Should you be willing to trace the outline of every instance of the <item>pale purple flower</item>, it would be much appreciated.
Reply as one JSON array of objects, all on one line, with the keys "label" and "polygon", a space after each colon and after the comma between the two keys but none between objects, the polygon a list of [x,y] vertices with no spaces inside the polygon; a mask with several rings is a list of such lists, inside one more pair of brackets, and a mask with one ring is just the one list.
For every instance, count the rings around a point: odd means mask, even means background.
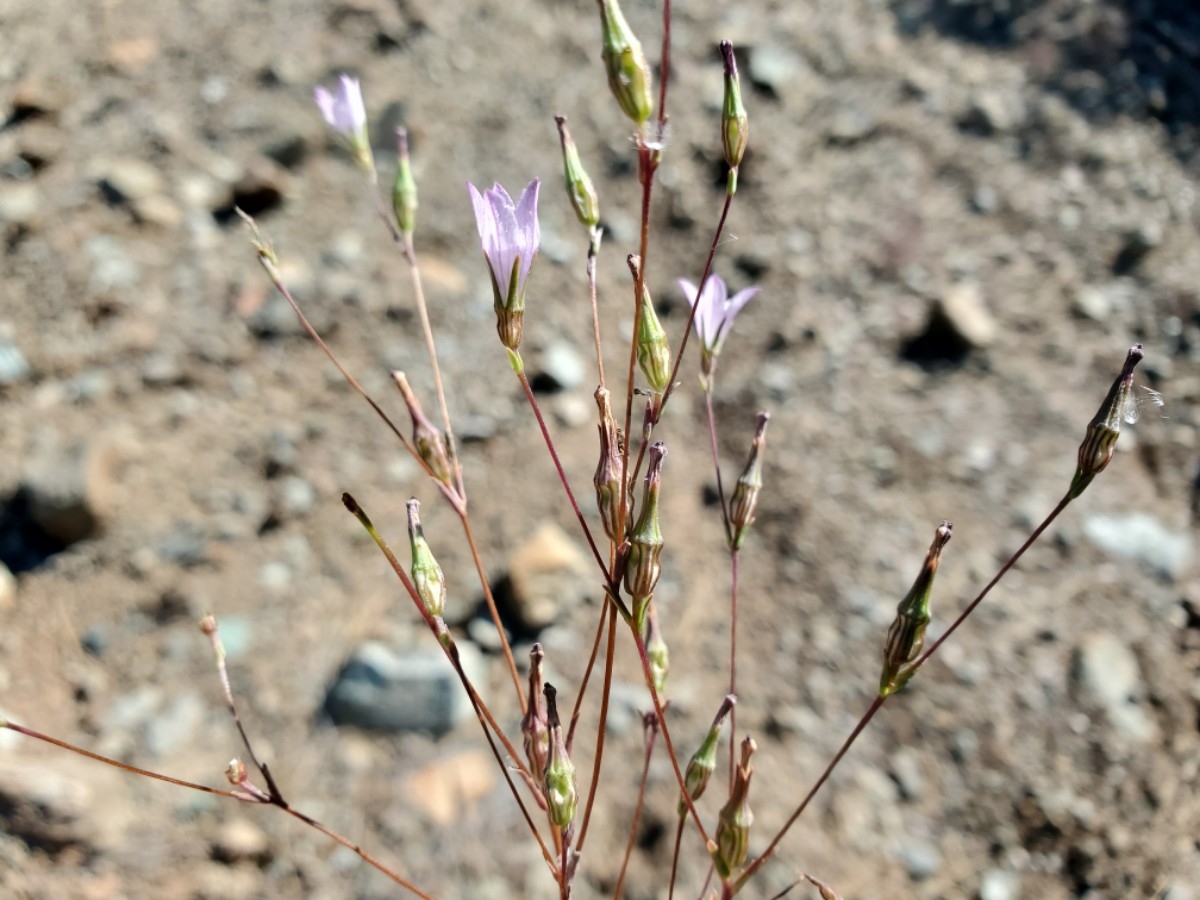
[{"label": "pale purple flower", "polygon": [[718,355],[729,329],[738,313],[761,290],[756,286],[747,288],[730,297],[725,281],[717,274],[710,274],[697,304],[698,287],[686,279],[679,279],[678,284],[685,294],[690,306],[696,306],[694,321],[695,330],[708,356]]},{"label": "pale purple flower", "polygon": [[537,215],[539,180],[535,179],[526,186],[515,204],[506,190],[497,183],[481,194],[472,183],[468,185],[483,251],[491,272],[497,310],[519,311],[523,309],[526,280],[540,243],[540,230]]},{"label": "pale purple flower", "polygon": [[366,113],[359,80],[343,73],[339,78],[339,84],[335,94],[322,86],[316,87],[314,91],[315,101],[328,125],[341,135],[352,140],[366,128]]}]

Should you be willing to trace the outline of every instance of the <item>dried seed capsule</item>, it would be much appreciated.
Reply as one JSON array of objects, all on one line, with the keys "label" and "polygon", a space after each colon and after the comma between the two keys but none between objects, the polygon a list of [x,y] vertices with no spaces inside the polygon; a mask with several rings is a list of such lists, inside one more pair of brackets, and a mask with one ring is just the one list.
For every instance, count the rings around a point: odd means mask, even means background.
[{"label": "dried seed capsule", "polygon": [[[720,734],[725,721],[736,702],[736,697],[731,694],[725,697],[701,745],[690,759],[685,770],[684,779],[688,794],[693,802],[699,800],[706,788],[716,765],[716,755]],[[679,816],[687,813],[688,807],[685,799],[681,796],[678,807]]]},{"label": "dried seed capsule", "polygon": [[[1074,499],[1081,495],[1094,478],[1105,469],[1113,457],[1122,422],[1134,423],[1138,416],[1138,404],[1133,392],[1133,372],[1144,355],[1142,344],[1135,344],[1128,352],[1120,374],[1110,388],[1105,400],[1087,428],[1084,439],[1079,449],[1077,469],[1069,489],[1069,496]],[[1152,399],[1157,405],[1161,405],[1161,397],[1155,393]]]},{"label": "dried seed capsule", "polygon": [[392,376],[409,411],[413,426],[413,442],[421,458],[429,468],[435,478],[444,484],[451,485],[453,481],[453,468],[443,435],[425,415],[403,372],[393,371]]},{"label": "dried seed capsule", "polygon": [[908,594],[899,604],[896,617],[889,629],[883,654],[883,665],[879,689],[880,695],[886,697],[903,687],[915,672],[911,665],[921,652],[926,628],[931,620],[930,599],[932,584],[938,568],[941,553],[952,534],[952,522],[944,521],[937,529],[921,570]]},{"label": "dried seed capsule", "polygon": [[600,455],[593,481],[596,492],[598,508],[605,532],[612,541],[617,539],[623,493],[627,516],[631,516],[633,511],[632,495],[624,478],[623,437],[613,415],[609,391],[600,386],[594,394],[599,410],[600,421],[598,427],[600,442]]},{"label": "dried seed capsule", "polygon": [[412,561],[411,572],[412,580],[425,611],[433,620],[443,617],[447,592],[445,577],[424,536],[419,517],[420,502],[413,498],[407,501],[408,525]]},{"label": "dried seed capsule", "polygon": [[770,415],[767,411],[758,413],[756,429],[747,463],[738,480],[731,499],[729,514],[731,529],[731,538],[733,549],[740,549],[755,519],[759,495],[763,484],[762,473],[762,455],[765,445],[765,434]]},{"label": "dried seed capsule", "polygon": [[603,36],[602,55],[610,88],[621,109],[631,121],[640,126],[648,120],[653,110],[650,69],[643,49],[624,17],[617,0],[599,0]]},{"label": "dried seed capsule", "polygon": [[397,128],[398,152],[398,162],[393,187],[393,208],[400,231],[407,236],[414,232],[416,211],[418,207],[417,188],[412,173],[406,128]]},{"label": "dried seed capsule", "polygon": [[631,599],[635,625],[640,632],[643,628],[646,610],[661,572],[660,556],[664,543],[659,522],[659,497],[662,467],[667,451],[665,444],[660,441],[651,446],[640,515],[627,538],[624,563],[624,587]]},{"label": "dried seed capsule", "polygon": [[542,780],[549,754],[549,734],[547,712],[543,693],[544,687],[542,664],[544,657],[544,651],[540,643],[535,643],[530,652],[530,665],[528,685],[527,710],[521,724],[525,751],[532,775],[538,782]]},{"label": "dried seed capsule", "polygon": [[565,744],[562,726],[557,713],[555,688],[548,683],[544,686],[549,732],[549,755],[544,774],[544,792],[551,821],[557,826],[565,829],[571,825],[575,817],[577,806],[577,797],[575,768],[569,757]]},{"label": "dried seed capsule", "polygon": [[714,846],[710,845],[709,850],[715,870],[723,881],[728,881],[743,864],[748,853],[749,833],[754,817],[748,803],[748,793],[753,772],[751,757],[757,745],[748,735],[741,744],[741,758],[735,772],[734,783],[729,799],[719,814]]},{"label": "dried seed capsule", "polygon": [[558,127],[563,156],[565,184],[568,196],[579,221],[587,228],[592,229],[598,225],[599,219],[598,198],[592,181],[584,168],[577,148],[566,125],[566,117],[556,115],[555,120]]}]

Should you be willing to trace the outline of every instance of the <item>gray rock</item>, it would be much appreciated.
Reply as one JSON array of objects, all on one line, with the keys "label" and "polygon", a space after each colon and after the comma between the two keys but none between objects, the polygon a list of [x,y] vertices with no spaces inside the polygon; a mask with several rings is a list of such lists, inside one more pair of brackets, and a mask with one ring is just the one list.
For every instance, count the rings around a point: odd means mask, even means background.
[{"label": "gray rock", "polygon": [[10,339],[0,336],[0,389],[19,383],[30,376],[30,366],[18,347]]},{"label": "gray rock", "polygon": [[[324,709],[336,724],[394,732],[417,731],[440,734],[450,731],[472,714],[472,707],[452,666],[437,646],[422,646],[401,650],[376,642],[368,642],[355,651],[338,674],[325,699]],[[460,642],[459,649],[464,669],[473,684],[481,684],[483,672],[482,657],[472,645]]]},{"label": "gray rock", "polygon": [[1142,262],[1151,252],[1162,244],[1164,235],[1161,224],[1152,219],[1124,233],[1122,245],[1113,262],[1113,271],[1119,274],[1129,271]]},{"label": "gray rock", "polygon": [[1126,516],[1094,515],[1085,520],[1083,530],[1086,537],[1096,546],[1105,552],[1117,557],[1135,560],[1163,578],[1176,582],[1186,571],[1191,563],[1193,549],[1191,537],[1185,532],[1172,532],[1151,515],[1144,513],[1133,513]]},{"label": "gray rock", "polygon": [[587,363],[576,348],[568,341],[560,340],[551,344],[539,355],[535,375],[542,389],[572,390],[581,386],[588,373]]},{"label": "gray rock", "polygon": [[535,632],[550,625],[558,616],[564,606],[573,607],[585,601],[595,590],[596,577],[592,573],[589,559],[560,527],[549,522],[542,525],[510,558],[506,582],[507,590],[501,592],[506,610],[517,625],[524,630]]},{"label": "gray rock", "polygon": [[750,79],[756,86],[770,90],[778,96],[783,95],[788,87],[793,86],[806,71],[808,67],[803,57],[792,49],[780,44],[764,43],[753,48],[749,55],[747,70]]},{"label": "gray rock", "polygon": [[981,185],[973,193],[971,199],[971,207],[976,212],[985,215],[995,213],[999,208],[999,196],[995,189],[986,185]]},{"label": "gray rock", "polygon": [[118,456],[113,443],[98,439],[61,449],[50,448],[37,456],[24,478],[22,485],[31,517],[42,531],[65,544],[73,543],[97,534],[109,514]]},{"label": "gray rock", "polygon": [[1016,900],[1020,895],[1020,878],[1017,872],[1001,869],[992,869],[983,874],[978,895],[978,900]]},{"label": "gray rock", "polygon": [[919,797],[924,790],[925,786],[919,755],[914,749],[907,747],[902,747],[890,754],[891,774],[899,788],[902,797],[907,800],[913,800]]},{"label": "gray rock", "polygon": [[852,145],[870,137],[876,130],[877,122],[874,116],[868,111],[852,107],[848,107],[840,110],[834,117],[827,132],[828,140],[834,144],[845,145]]},{"label": "gray rock", "polygon": [[158,388],[177,386],[185,382],[186,378],[177,356],[167,353],[155,353],[146,359],[142,368],[142,381],[147,387]]},{"label": "gray rock", "polygon": [[209,560],[208,542],[204,534],[194,523],[185,521],[181,523],[159,541],[157,546],[158,554],[163,560],[188,568],[202,565]]},{"label": "gray rock", "polygon": [[1139,702],[1146,691],[1137,659],[1132,650],[1117,637],[1111,634],[1098,632],[1085,637],[1075,648],[1072,674],[1076,695],[1083,701],[1098,705],[1104,712],[1110,724],[1136,742],[1151,741],[1157,733],[1157,728]]},{"label": "gray rock", "polygon": [[132,203],[163,192],[163,179],[161,173],[153,166],[143,161],[134,159],[118,159],[101,164],[98,169],[98,181],[107,198],[114,203]]},{"label": "gray rock", "polygon": [[973,96],[970,107],[963,120],[964,127],[985,134],[1005,133],[1017,130],[1024,122],[1027,112],[1025,103],[1019,92],[986,88],[980,90]]},{"label": "gray rock", "polygon": [[291,475],[284,478],[281,483],[278,504],[279,511],[282,518],[296,518],[304,516],[312,510],[318,500],[316,488],[308,481],[296,475]]},{"label": "gray rock", "polygon": [[5,833],[19,837],[31,846],[54,853],[69,847],[92,847],[99,836],[95,814],[97,799],[96,792],[88,781],[66,775],[59,766],[1,761],[0,766],[0,828]]},{"label": "gray rock", "polygon": [[0,223],[24,226],[29,226],[36,220],[43,205],[43,199],[36,185],[31,182],[20,182],[16,183],[6,183],[4,188],[0,193]]},{"label": "gray rock", "polygon": [[222,825],[212,843],[211,851],[214,859],[227,863],[250,861],[261,865],[270,861],[273,854],[270,839],[264,831],[254,824],[244,819],[238,818]]},{"label": "gray rock", "polygon": [[910,837],[899,849],[900,860],[910,878],[915,881],[923,881],[937,874],[942,864],[942,859],[938,848],[928,841]]}]

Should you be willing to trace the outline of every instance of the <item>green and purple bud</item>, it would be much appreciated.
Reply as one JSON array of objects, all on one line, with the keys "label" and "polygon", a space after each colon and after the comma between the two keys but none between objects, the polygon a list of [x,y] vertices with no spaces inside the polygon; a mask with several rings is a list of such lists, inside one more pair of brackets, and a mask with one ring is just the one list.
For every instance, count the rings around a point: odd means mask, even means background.
[{"label": "green and purple bud", "polygon": [[568,828],[574,821],[578,800],[575,768],[569,757],[565,744],[563,730],[556,707],[556,689],[548,683],[544,686],[549,732],[549,755],[543,779],[544,793],[551,822],[562,829]]},{"label": "green and purple bud", "polygon": [[[1084,439],[1079,449],[1077,470],[1070,485],[1069,496],[1074,499],[1081,495],[1095,477],[1107,467],[1114,454],[1122,423],[1133,424],[1138,419],[1139,405],[1133,391],[1133,372],[1144,355],[1142,344],[1135,344],[1128,352],[1120,374],[1114,382],[1096,415],[1087,427]],[[1161,406],[1161,395],[1151,392],[1151,401]]]},{"label": "green and purple bud", "polygon": [[659,498],[662,468],[667,451],[665,444],[659,440],[650,447],[648,464],[639,516],[624,545],[623,576],[625,589],[631,599],[635,627],[641,632],[644,626],[646,611],[661,573],[661,554],[664,542],[659,522]]},{"label": "green and purple bud", "polygon": [[744,863],[748,854],[749,834],[754,818],[748,802],[748,793],[753,772],[751,757],[757,747],[753,739],[747,735],[741,746],[741,759],[735,770],[734,783],[729,799],[718,815],[715,843],[710,843],[709,850],[715,870],[722,881],[728,882]]},{"label": "green and purple bud", "polygon": [[[655,396],[655,406],[670,382],[671,368],[671,355],[669,341],[656,313],[648,288],[643,279],[641,287],[639,329],[636,338],[637,361],[642,372]],[[631,254],[626,259],[636,284],[640,277],[641,261],[637,255]]]},{"label": "green and purple bud", "polygon": [[738,479],[731,499],[729,512],[732,548],[736,550],[740,549],[756,517],[756,512],[759,496],[763,485],[762,470],[762,456],[765,445],[765,435],[770,416],[769,412],[763,411],[758,414],[756,429],[747,463]]},{"label": "green and purple bud", "polygon": [[649,119],[653,111],[653,101],[651,91],[651,72],[643,49],[624,17],[617,0],[598,0],[601,17],[603,37],[602,56],[610,88],[622,111],[639,128]]},{"label": "green and purple bud", "polygon": [[426,614],[433,619],[440,619],[444,613],[447,591],[445,577],[424,536],[419,517],[420,502],[414,497],[407,502],[408,527],[412,562],[411,571],[412,580]]},{"label": "green and purple bud", "polygon": [[921,570],[909,592],[898,606],[896,617],[889,629],[883,654],[883,663],[879,691],[880,697],[886,697],[902,688],[915,673],[914,663],[923,647],[926,628],[931,620],[930,603],[931,588],[939,565],[941,552],[951,538],[953,525],[950,521],[944,521],[937,529]]},{"label": "green and purple bud", "polygon": [[598,198],[592,181],[583,166],[576,146],[567,127],[565,116],[556,116],[555,121],[558,127],[563,156],[565,187],[574,212],[581,223],[590,230],[597,227],[599,220]]},{"label": "green and purple bud", "polygon": [[599,387],[594,394],[599,410],[600,421],[598,427],[600,442],[600,455],[593,481],[596,492],[597,504],[605,533],[612,541],[617,539],[623,494],[627,515],[632,515],[633,508],[632,495],[628,488],[628,482],[624,477],[623,437],[613,415],[609,391],[603,387]]},{"label": "green and purple bud", "polygon": [[321,85],[314,89],[314,99],[325,121],[344,142],[361,168],[368,173],[374,173],[374,163],[367,130],[367,118],[359,80],[342,73],[339,77],[338,88],[333,93]]},{"label": "green and purple bud", "polygon": [[724,61],[724,92],[721,123],[722,127],[722,142],[725,161],[730,170],[726,191],[731,195],[736,191],[738,169],[743,158],[748,139],[748,117],[743,103],[739,76],[732,44],[728,41],[721,41],[720,46]]},{"label": "green and purple bud", "polygon": [[535,643],[530,652],[530,667],[528,681],[527,709],[520,725],[524,740],[524,748],[532,776],[538,784],[542,782],[548,758],[549,748],[549,732],[546,706],[543,692],[544,688],[543,669],[544,650],[540,643]]},{"label": "green and purple bud", "polygon": [[412,439],[418,454],[428,467],[435,478],[447,486],[452,486],[454,470],[443,434],[433,424],[424,413],[421,405],[407,381],[405,374],[399,371],[392,371],[392,377],[400,392],[412,419],[413,429]]},{"label": "green and purple bud", "polygon": [[416,212],[419,206],[416,183],[413,177],[408,146],[407,130],[401,127],[396,129],[398,145],[398,158],[392,194],[393,210],[401,233],[410,237],[415,229]]},{"label": "green and purple bud", "polygon": [[523,316],[528,275],[540,245],[540,231],[537,209],[539,181],[535,178],[525,188],[515,203],[505,189],[497,183],[482,193],[472,184],[468,184],[479,234],[493,289],[498,334],[503,345],[513,354],[517,354],[523,334]]},{"label": "green and purple bud", "polygon": [[661,694],[665,687],[666,681],[670,668],[669,649],[662,635],[658,619],[656,606],[652,601],[648,607],[646,616],[647,620],[645,642],[645,647],[651,675],[651,680],[655,691]]},{"label": "green and purple bud", "polygon": [[[690,759],[685,770],[684,779],[688,795],[693,802],[698,801],[706,789],[717,762],[716,756],[720,735],[729,713],[736,704],[736,696],[730,693],[724,699],[701,745]],[[688,810],[688,804],[682,795],[678,807],[679,816],[685,816]]]}]

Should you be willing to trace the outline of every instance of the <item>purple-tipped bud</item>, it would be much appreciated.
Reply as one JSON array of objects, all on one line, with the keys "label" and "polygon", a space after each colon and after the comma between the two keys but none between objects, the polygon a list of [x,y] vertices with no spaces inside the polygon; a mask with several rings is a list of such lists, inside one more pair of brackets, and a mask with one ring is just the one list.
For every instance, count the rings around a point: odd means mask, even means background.
[{"label": "purple-tipped bud", "polygon": [[805,873],[803,877],[816,887],[822,900],[843,900],[840,896],[832,887],[816,878],[810,874]]},{"label": "purple-tipped bud", "polygon": [[533,778],[540,784],[543,779],[549,752],[549,728],[544,693],[543,667],[544,651],[540,643],[535,643],[530,652],[530,666],[528,682],[527,710],[522,720],[521,727],[524,740],[524,748]]},{"label": "purple-tipped bud", "polygon": [[628,488],[628,481],[624,478],[623,437],[613,415],[608,389],[599,386],[594,395],[598,406],[600,421],[598,425],[600,444],[600,455],[593,481],[596,490],[597,504],[605,532],[612,541],[617,539],[623,493],[628,516],[632,514],[632,495]]},{"label": "purple-tipped bud", "polygon": [[616,0],[598,0],[601,16],[603,36],[602,55],[610,88],[621,109],[631,121],[640,126],[648,120],[653,111],[650,68],[641,45],[626,21]]},{"label": "purple-tipped bud", "polygon": [[356,161],[365,171],[374,172],[373,158],[367,131],[367,118],[359,80],[342,73],[336,91],[332,92],[322,86],[314,88],[314,99],[325,121],[344,141],[354,156]]},{"label": "purple-tipped bud", "polygon": [[769,412],[763,411],[758,414],[755,435],[753,439],[748,461],[738,480],[731,499],[729,515],[732,532],[731,537],[733,549],[740,549],[755,519],[758,500],[763,485],[762,472],[762,456],[765,445],[765,435],[770,416]]},{"label": "purple-tipped bud", "polygon": [[666,680],[670,670],[669,649],[663,637],[659,623],[655,604],[651,602],[648,607],[645,645],[652,681],[655,691],[661,694],[665,687]]},{"label": "purple-tipped bud", "polygon": [[523,334],[523,315],[528,274],[540,244],[540,230],[537,211],[539,181],[535,178],[526,187],[515,204],[505,189],[497,183],[481,194],[472,184],[468,184],[478,231],[489,270],[494,296],[494,310],[497,317],[497,331],[503,345],[514,353],[518,350]]},{"label": "purple-tipped bud", "polygon": [[[729,713],[736,704],[736,697],[730,693],[724,699],[701,745],[690,759],[685,771],[684,779],[688,795],[693,802],[698,801],[706,789],[717,762],[716,756],[720,735]],[[686,815],[689,806],[681,795],[678,810],[680,816]]]},{"label": "purple-tipped bud", "polygon": [[717,359],[729,330],[739,312],[759,291],[757,285],[747,288],[730,297],[726,282],[713,272],[703,284],[703,292],[694,284],[684,279],[679,279],[678,283],[691,307],[696,307],[693,321],[695,331],[701,343],[701,380],[706,389],[711,389]]},{"label": "purple-tipped bud", "polygon": [[728,881],[743,864],[748,854],[749,834],[754,818],[748,802],[748,793],[753,772],[751,757],[757,747],[753,739],[747,735],[741,746],[741,759],[735,770],[734,783],[729,800],[719,813],[715,841],[709,848],[715,871],[723,881]]},{"label": "purple-tipped bud", "polygon": [[1128,352],[1121,372],[1110,388],[1106,398],[1095,416],[1088,426],[1078,454],[1078,465],[1069,490],[1069,496],[1073,499],[1081,495],[1094,478],[1105,469],[1113,457],[1123,420],[1131,424],[1137,419],[1137,404],[1133,392],[1133,372],[1144,355],[1142,344],[1135,344]]},{"label": "purple-tipped bud", "polygon": [[411,570],[411,577],[426,614],[433,619],[440,619],[444,613],[447,591],[445,577],[424,536],[419,517],[420,502],[413,497],[407,503],[408,525],[412,563]]},{"label": "purple-tipped bud", "polygon": [[[671,371],[671,356],[669,340],[658,318],[648,289],[643,280],[640,300],[641,312],[637,337],[637,362],[656,398],[663,393],[669,384]],[[632,254],[627,257],[627,262],[636,283],[640,275],[641,261],[637,255]]]},{"label": "purple-tipped bud", "polygon": [[883,654],[883,665],[879,689],[880,695],[886,697],[903,687],[916,672],[912,665],[922,650],[926,628],[931,620],[930,597],[933,582],[936,575],[942,550],[951,538],[953,525],[945,520],[937,529],[921,570],[908,594],[899,604],[896,617],[889,629]]},{"label": "purple-tipped bud", "polygon": [[598,225],[599,219],[598,198],[592,181],[584,168],[577,148],[566,125],[566,117],[556,115],[555,120],[559,131],[563,157],[565,185],[567,193],[573,209],[580,222],[589,229],[593,229]]},{"label": "purple-tipped bud", "polygon": [[435,478],[446,485],[452,485],[454,468],[450,458],[444,436],[433,424],[424,413],[421,405],[411,388],[403,372],[392,371],[392,377],[400,392],[412,419],[413,431],[413,442],[421,458],[429,468]]},{"label": "purple-tipped bud", "polygon": [[407,130],[402,127],[397,129],[398,151],[398,159],[393,188],[393,208],[400,231],[405,235],[411,235],[415,229],[415,220],[418,203],[417,187],[413,176],[408,147]]},{"label": "purple-tipped bud", "polygon": [[555,688],[548,683],[543,687],[546,701],[549,732],[549,757],[545,770],[543,783],[545,797],[551,822],[560,828],[567,829],[575,818],[578,800],[575,768],[569,757],[565,744],[562,726],[557,713]]},{"label": "purple-tipped bud", "polygon": [[659,498],[663,462],[667,453],[666,445],[661,441],[651,445],[643,496],[637,521],[627,537],[624,556],[624,587],[631,599],[635,624],[639,632],[643,629],[646,610],[661,572],[660,558],[664,542],[659,522]]},{"label": "purple-tipped bud", "polygon": [[728,41],[721,41],[720,46],[724,61],[724,93],[722,113],[722,142],[725,161],[730,170],[727,191],[732,195],[736,190],[737,171],[743,158],[748,139],[748,117],[742,99],[739,76],[732,44]]}]

